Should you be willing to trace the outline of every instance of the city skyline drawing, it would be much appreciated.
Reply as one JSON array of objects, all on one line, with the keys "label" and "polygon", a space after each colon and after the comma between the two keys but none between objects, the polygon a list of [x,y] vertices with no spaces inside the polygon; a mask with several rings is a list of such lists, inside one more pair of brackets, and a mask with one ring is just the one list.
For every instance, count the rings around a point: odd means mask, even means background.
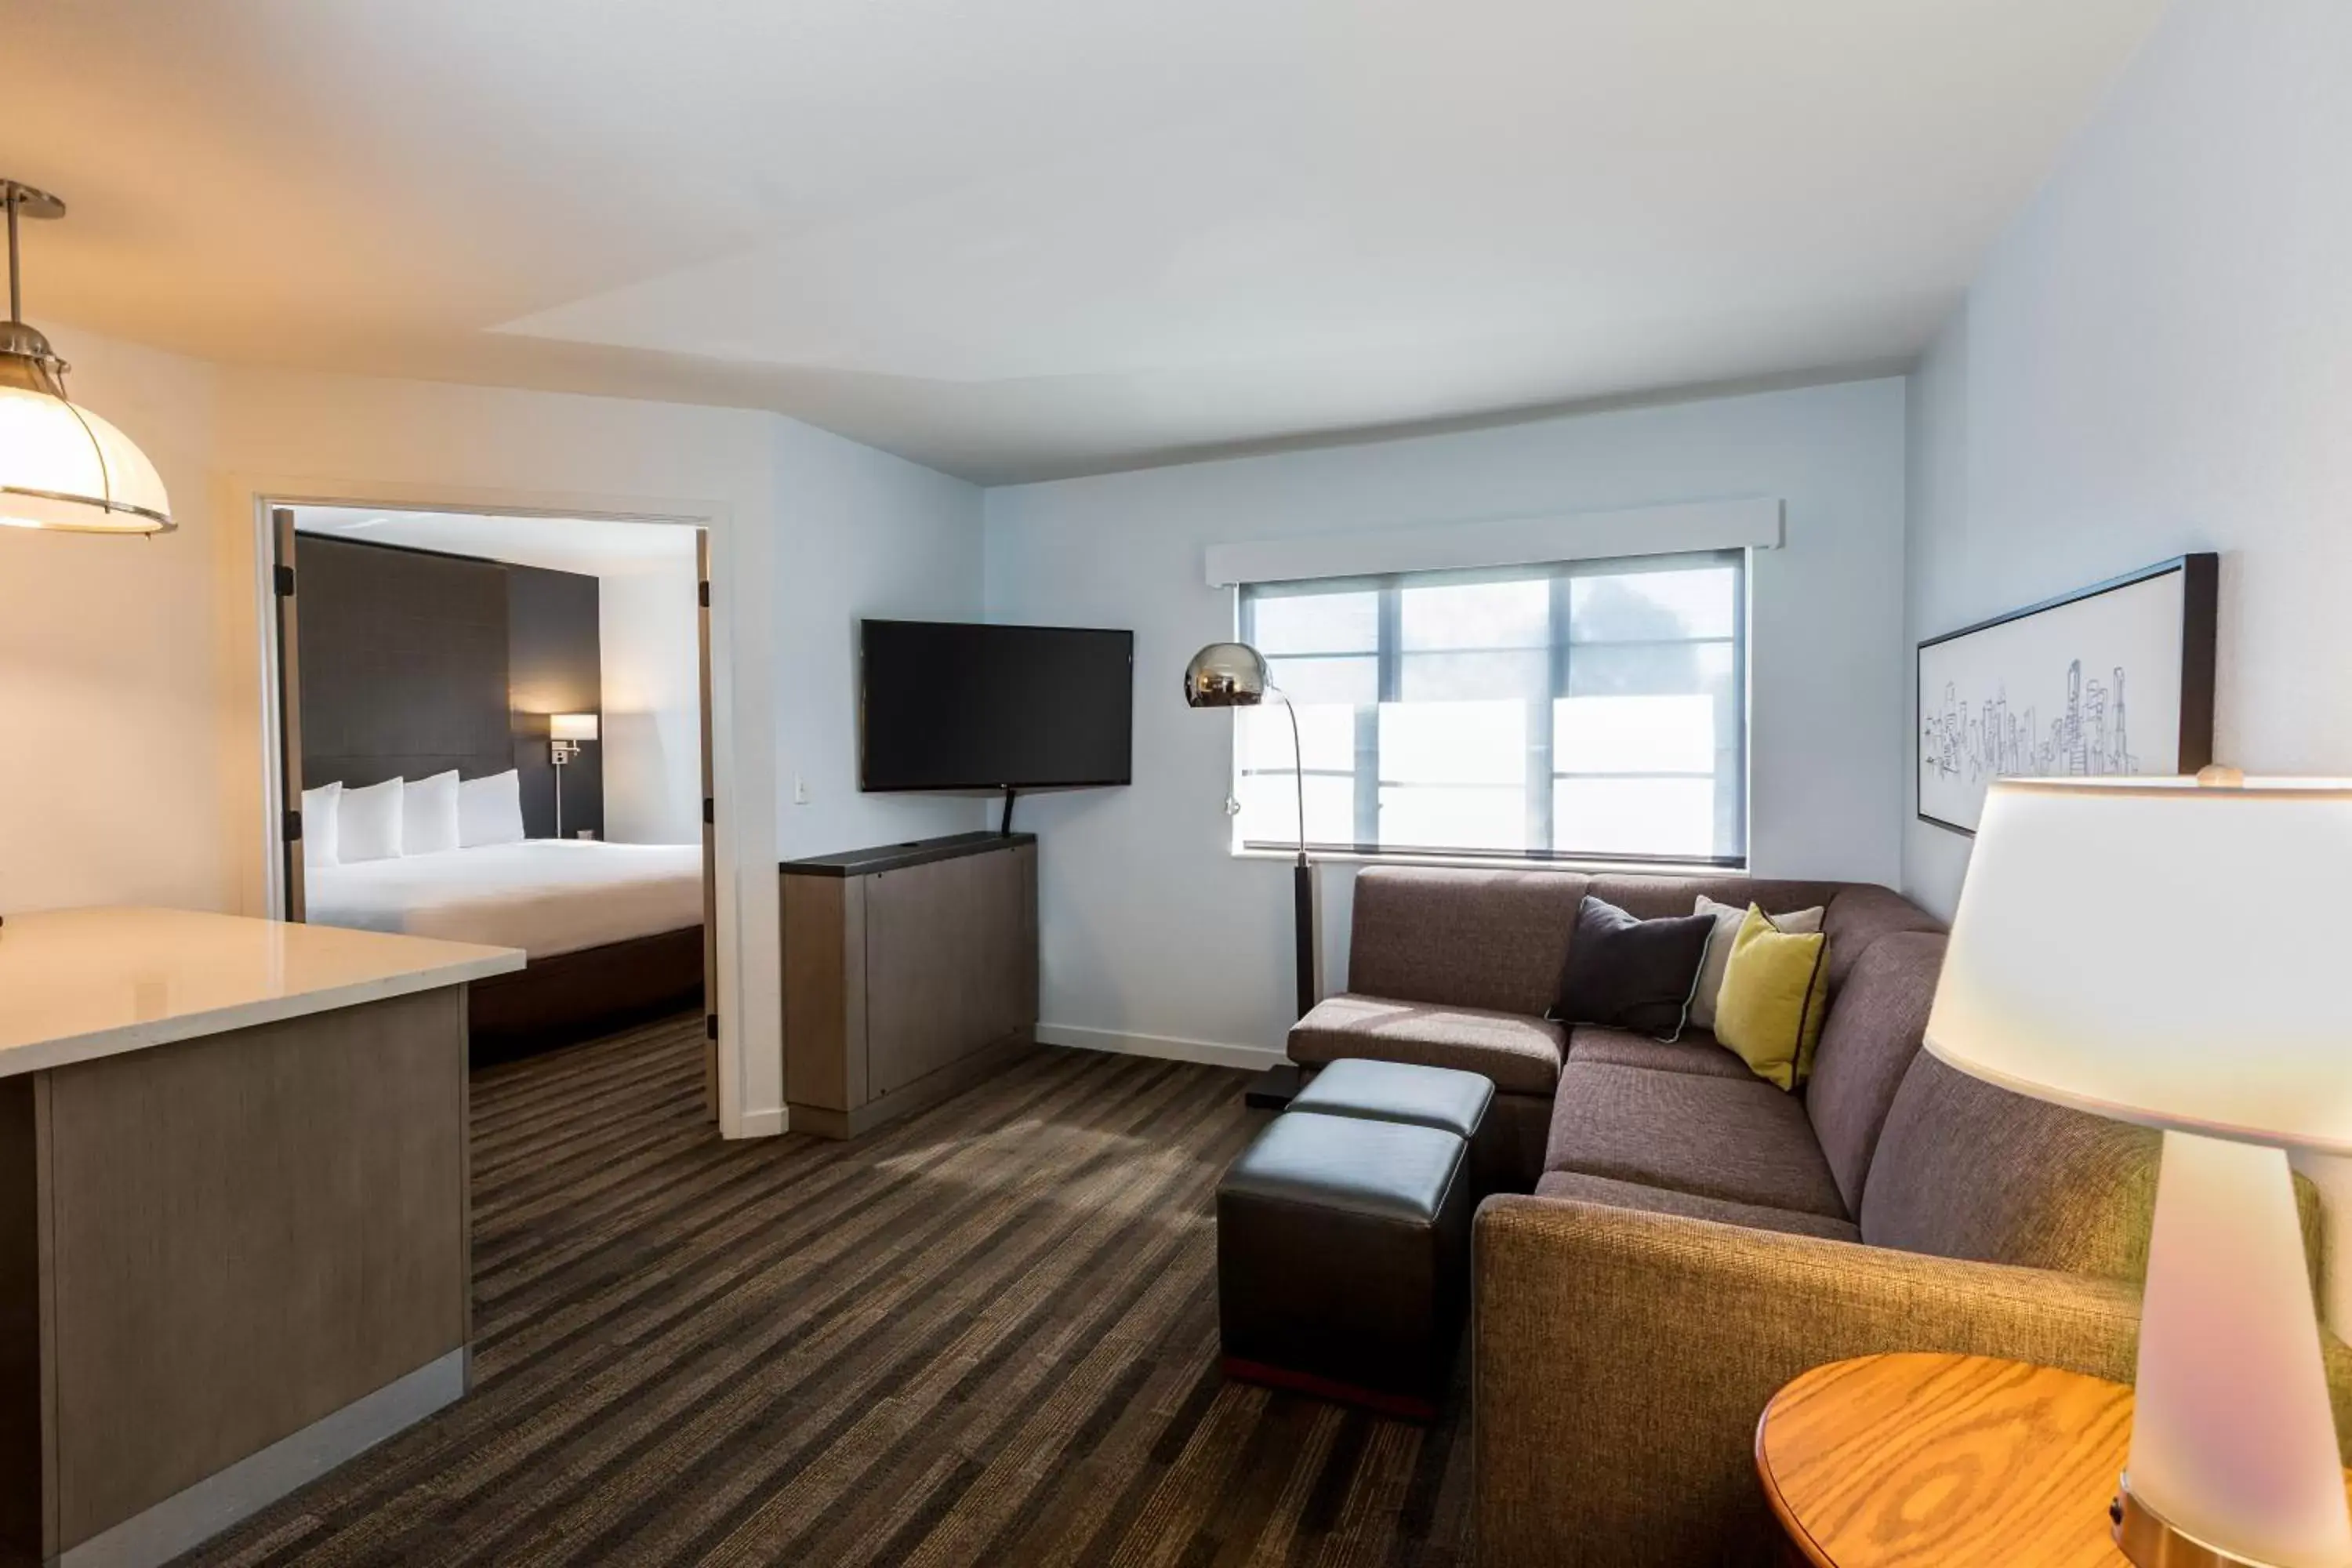
[{"label": "city skyline drawing", "polygon": [[[2189,752],[2210,752],[2210,741],[2183,731],[2194,669],[2196,731],[2210,728],[2213,556],[2189,557],[1920,643],[1916,659],[1916,814],[1930,824],[1973,834],[1991,783],[2003,776],[2055,778],[2175,774]],[[2191,577],[2199,613],[2191,615]]]},{"label": "city skyline drawing", "polygon": [[2033,705],[2013,713],[2004,686],[1979,700],[1962,701],[1958,681],[1946,682],[1937,709],[1924,717],[1922,766],[1947,780],[1981,785],[2001,776],[2035,777],[2122,775],[2143,773],[2138,754],[2131,750],[2126,707],[2126,670],[2116,665],[2107,683],[2084,679],[2080,658],[2069,662],[2065,678],[2066,698],[2062,714],[2043,726]]}]

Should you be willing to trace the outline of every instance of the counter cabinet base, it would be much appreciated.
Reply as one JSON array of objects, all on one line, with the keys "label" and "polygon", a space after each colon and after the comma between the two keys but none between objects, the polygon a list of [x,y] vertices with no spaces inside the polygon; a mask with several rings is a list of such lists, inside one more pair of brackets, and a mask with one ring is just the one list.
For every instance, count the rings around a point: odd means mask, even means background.
[{"label": "counter cabinet base", "polygon": [[453,984],[0,1079],[0,1563],[159,1563],[463,1393],[470,1333],[466,988]]},{"label": "counter cabinet base", "polygon": [[458,1349],[439,1358],[52,1559],[58,1568],[147,1568],[164,1563],[464,1396],[469,1384],[469,1352]]}]

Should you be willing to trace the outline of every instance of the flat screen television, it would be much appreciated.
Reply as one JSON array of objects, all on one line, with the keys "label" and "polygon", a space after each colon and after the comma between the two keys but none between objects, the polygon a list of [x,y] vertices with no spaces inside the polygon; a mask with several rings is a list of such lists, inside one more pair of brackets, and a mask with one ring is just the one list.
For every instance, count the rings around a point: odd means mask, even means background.
[{"label": "flat screen television", "polygon": [[1133,633],[1122,630],[867,619],[860,624],[860,787],[866,791],[1032,789],[1126,784],[1132,781]]}]

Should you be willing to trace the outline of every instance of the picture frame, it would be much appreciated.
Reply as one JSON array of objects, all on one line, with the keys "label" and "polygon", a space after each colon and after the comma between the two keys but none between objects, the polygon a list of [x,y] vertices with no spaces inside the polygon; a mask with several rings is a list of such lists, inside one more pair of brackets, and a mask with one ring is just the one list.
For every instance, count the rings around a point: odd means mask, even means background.
[{"label": "picture frame", "polygon": [[1919,820],[1972,837],[1992,778],[2193,773],[2212,761],[2218,604],[2218,554],[2185,554],[1921,641],[1915,651],[1915,801]]}]

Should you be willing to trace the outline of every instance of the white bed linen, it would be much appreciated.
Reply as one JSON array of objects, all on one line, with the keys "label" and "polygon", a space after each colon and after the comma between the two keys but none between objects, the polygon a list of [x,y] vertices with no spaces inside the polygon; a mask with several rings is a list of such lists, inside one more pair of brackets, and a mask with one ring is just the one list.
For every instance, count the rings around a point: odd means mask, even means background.
[{"label": "white bed linen", "polygon": [[314,923],[520,948],[533,960],[701,923],[702,917],[700,847],[637,845],[571,839],[534,839],[307,869],[308,919]]}]

